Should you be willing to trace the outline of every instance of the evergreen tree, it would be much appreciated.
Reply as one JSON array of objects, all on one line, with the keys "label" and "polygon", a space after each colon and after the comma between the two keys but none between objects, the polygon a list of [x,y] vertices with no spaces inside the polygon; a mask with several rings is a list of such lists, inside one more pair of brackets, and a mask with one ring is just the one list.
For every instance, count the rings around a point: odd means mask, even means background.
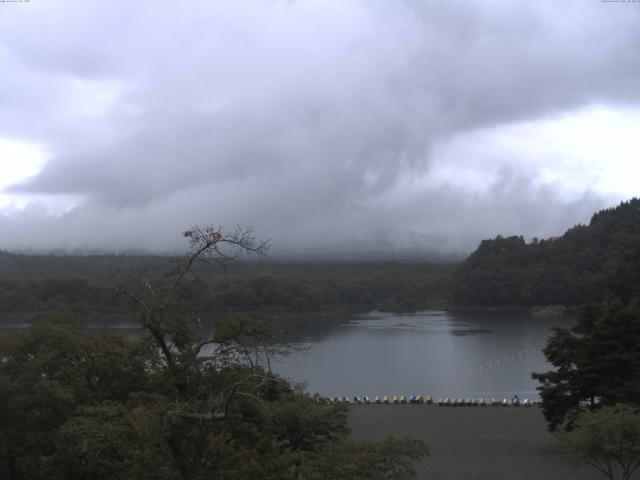
[{"label": "evergreen tree", "polygon": [[586,405],[592,408],[599,404],[612,405],[618,403],[640,403],[640,315],[640,252],[628,257],[610,282],[610,289],[604,303],[588,306],[583,309],[576,325],[570,329],[556,328],[543,352],[556,370],[543,373],[534,373],[533,377],[541,382],[539,389],[542,400],[543,410],[551,430],[564,426],[569,428]]}]

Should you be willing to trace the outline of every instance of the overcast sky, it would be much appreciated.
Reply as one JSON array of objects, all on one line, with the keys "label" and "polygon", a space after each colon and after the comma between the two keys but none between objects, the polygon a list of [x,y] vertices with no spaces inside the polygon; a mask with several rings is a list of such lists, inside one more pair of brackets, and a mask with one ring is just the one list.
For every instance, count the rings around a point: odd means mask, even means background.
[{"label": "overcast sky", "polygon": [[261,238],[271,238],[276,252],[416,249],[467,252],[482,239],[505,233],[543,237],[560,234],[578,222],[587,222],[594,211],[640,194],[640,3],[593,0],[533,1],[303,0],[203,1],[26,0],[22,2],[0,2],[0,249],[183,249],[182,230],[192,224],[253,225]]}]

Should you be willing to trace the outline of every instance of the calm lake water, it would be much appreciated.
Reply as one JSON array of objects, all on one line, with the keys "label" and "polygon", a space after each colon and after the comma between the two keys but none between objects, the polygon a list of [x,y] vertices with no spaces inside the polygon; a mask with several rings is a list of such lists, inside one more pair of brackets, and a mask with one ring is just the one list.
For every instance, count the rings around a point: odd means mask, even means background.
[{"label": "calm lake water", "polygon": [[[541,350],[545,345],[552,326],[571,326],[576,320],[562,317],[533,317],[523,312],[460,312],[424,311],[407,314],[392,314],[375,312],[342,320],[310,320],[289,323],[286,329],[289,343],[307,348],[306,352],[293,354],[273,364],[273,369],[295,382],[306,382],[309,393],[318,393],[324,396],[382,395],[431,395],[435,397],[487,397],[504,398],[516,394],[522,398],[537,399],[537,382],[531,379],[531,372],[550,369]],[[104,324],[87,327],[102,330],[118,329],[132,336],[140,335],[140,329],[127,321],[105,328]],[[15,319],[11,322],[1,322],[0,331],[18,330],[29,327],[30,322]]]},{"label": "calm lake water", "polygon": [[516,394],[523,398],[539,398],[535,389],[538,383],[531,379],[531,372],[549,370],[542,351],[553,325],[569,327],[575,320],[568,318],[533,318],[527,313],[483,312],[454,313],[439,311],[424,311],[408,314],[388,314],[376,312],[341,322],[328,323],[311,323],[290,327],[290,341],[308,347],[307,353],[297,353],[280,361],[273,368],[293,381],[306,383],[310,392],[328,396],[379,395],[431,395],[435,397],[504,397]]}]

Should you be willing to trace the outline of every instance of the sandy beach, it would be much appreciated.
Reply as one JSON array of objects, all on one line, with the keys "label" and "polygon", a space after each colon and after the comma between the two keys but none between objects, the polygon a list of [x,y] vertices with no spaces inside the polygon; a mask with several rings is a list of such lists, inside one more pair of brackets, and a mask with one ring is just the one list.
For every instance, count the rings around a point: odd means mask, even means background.
[{"label": "sandy beach", "polygon": [[547,430],[543,415],[537,407],[526,408],[480,407],[441,407],[433,405],[352,405],[349,414],[349,422],[354,439],[367,440],[381,439],[390,434],[396,436],[409,436],[423,440],[429,446],[430,454],[417,467],[418,479],[435,480],[597,480],[605,477],[589,467],[572,464],[563,454],[558,443]]}]

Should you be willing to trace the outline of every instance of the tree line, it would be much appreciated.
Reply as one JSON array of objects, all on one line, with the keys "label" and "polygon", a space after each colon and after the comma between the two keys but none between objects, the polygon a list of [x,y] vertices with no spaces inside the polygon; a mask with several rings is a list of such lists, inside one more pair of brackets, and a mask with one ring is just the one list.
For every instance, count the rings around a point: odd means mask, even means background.
[{"label": "tree line", "polygon": [[[195,275],[184,279],[177,293],[197,311],[213,313],[242,312],[282,313],[349,312],[377,309],[390,310],[416,310],[446,304],[450,279],[453,266],[449,264],[435,264],[423,263],[415,265],[390,263],[366,264],[319,264],[286,266],[275,262],[270,272],[267,264],[258,269],[235,264],[230,275],[210,274],[202,265]],[[60,310],[70,311],[80,315],[102,315],[110,313],[129,313],[133,305],[124,298],[117,299],[102,287],[113,279],[108,275],[92,278],[74,277],[25,278],[24,272],[21,278],[0,280],[0,314],[20,313],[45,315]],[[119,273],[117,277],[138,276],[157,280],[158,274],[154,272],[142,272],[131,269]],[[242,274],[235,273],[238,267]],[[166,268],[163,258],[162,268]]]},{"label": "tree line", "polygon": [[634,198],[613,208],[600,211],[594,214],[588,225],[578,225],[570,229],[562,236],[544,240],[532,239],[529,243],[521,236],[502,237],[482,241],[478,248],[455,271],[452,282],[451,297],[454,304],[486,306],[519,305],[580,305],[602,300],[605,296],[608,279],[613,275],[625,256],[631,254],[640,243],[640,199]]}]

